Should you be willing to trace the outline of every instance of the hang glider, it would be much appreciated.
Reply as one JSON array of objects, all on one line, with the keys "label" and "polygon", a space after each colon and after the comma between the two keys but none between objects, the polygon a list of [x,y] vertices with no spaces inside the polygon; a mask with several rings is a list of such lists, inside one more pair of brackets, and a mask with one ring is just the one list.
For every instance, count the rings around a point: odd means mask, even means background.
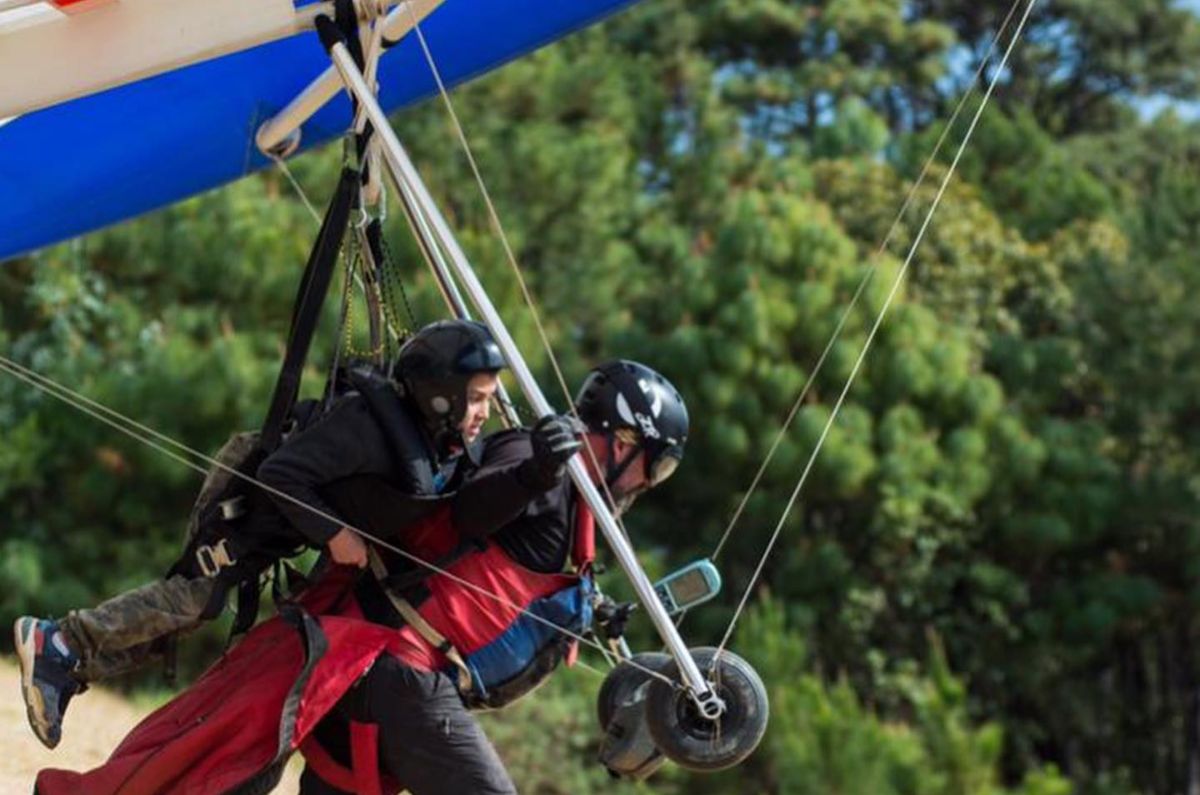
[{"label": "hang glider", "polygon": [[[282,110],[318,76],[330,69],[328,57],[311,31],[312,19],[329,4],[269,0],[0,0],[0,261],[107,226],[239,178],[271,163],[254,144],[259,125]],[[416,15],[448,85],[459,84],[630,5],[630,0],[412,0],[412,10],[399,18]],[[380,104],[390,112],[432,95],[437,87],[417,42],[407,36],[380,63]],[[320,108],[302,125],[300,147],[304,150],[344,135],[350,119],[350,104],[343,94]],[[329,80],[330,93],[340,90],[340,82]]]},{"label": "hang glider", "polygon": [[[389,111],[481,73],[632,2],[628,0],[343,0],[295,6],[287,0],[0,0],[0,112],[19,114],[0,128],[0,259],[110,224],[234,179],[269,164],[263,151],[297,151],[352,132],[361,161],[373,164],[342,178],[360,196],[364,222],[380,164],[393,180],[400,205],[453,314],[469,317],[465,295],[489,329],[534,413],[542,418],[555,413],[385,115]],[[769,710],[767,690],[751,667],[726,649],[688,649],[673,621],[667,605],[701,601],[720,584],[713,568],[700,567],[655,589],[582,457],[575,455],[566,469],[668,651],[658,671],[636,663],[623,639],[610,637],[615,667],[601,698],[609,717],[622,713],[611,738],[638,737],[637,743],[622,742],[605,765],[630,776],[646,775],[665,757],[697,770],[718,770],[743,761],[763,739]],[[326,287],[315,287],[314,263],[325,269],[324,284],[348,222],[350,201],[334,202],[303,278],[281,381],[291,397],[305,353],[293,345],[302,324],[310,335]],[[371,326],[374,336],[387,322],[369,298],[387,251],[371,241],[377,219],[354,225],[365,294],[379,316]],[[647,672],[660,682],[628,678],[631,670]],[[384,41],[395,50],[381,59]],[[419,23],[421,36],[404,36]],[[339,91],[353,94],[355,109]]]}]

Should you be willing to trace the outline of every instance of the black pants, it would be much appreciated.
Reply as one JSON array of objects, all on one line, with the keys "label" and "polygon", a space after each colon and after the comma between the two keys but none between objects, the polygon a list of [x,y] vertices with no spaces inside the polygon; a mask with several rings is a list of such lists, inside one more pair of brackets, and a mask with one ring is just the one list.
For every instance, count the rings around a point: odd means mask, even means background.
[{"label": "black pants", "polygon": [[[376,723],[379,728],[379,760],[381,770],[396,779],[414,795],[515,795],[516,790],[504,766],[473,715],[467,711],[450,676],[414,670],[387,654],[379,659],[364,678],[353,687],[316,729],[316,738],[338,762],[349,765],[348,721]],[[308,767],[301,778],[300,795],[345,795],[321,779]]]}]

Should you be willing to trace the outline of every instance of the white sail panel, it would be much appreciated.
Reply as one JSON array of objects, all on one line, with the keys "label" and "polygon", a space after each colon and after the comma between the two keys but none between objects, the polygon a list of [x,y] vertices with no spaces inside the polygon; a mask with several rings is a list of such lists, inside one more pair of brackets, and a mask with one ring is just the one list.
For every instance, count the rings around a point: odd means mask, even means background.
[{"label": "white sail panel", "polygon": [[25,3],[0,13],[0,24],[11,14],[11,27],[0,27],[0,117],[17,115],[294,34],[297,14],[290,0],[122,0],[99,3],[92,0],[77,5],[84,13],[63,14],[50,3]]}]

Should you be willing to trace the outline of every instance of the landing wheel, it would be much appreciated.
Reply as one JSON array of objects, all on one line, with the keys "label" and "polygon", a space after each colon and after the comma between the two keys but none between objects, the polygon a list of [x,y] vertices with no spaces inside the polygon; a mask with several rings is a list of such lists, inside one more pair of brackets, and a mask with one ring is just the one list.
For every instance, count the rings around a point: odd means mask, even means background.
[{"label": "landing wheel", "polygon": [[597,698],[597,714],[601,728],[605,732],[619,708],[630,703],[636,698],[638,689],[654,678],[643,669],[660,672],[672,662],[672,658],[666,654],[653,652],[635,654],[631,661],[622,661],[607,674],[599,690]]},{"label": "landing wheel", "polygon": [[[760,677],[746,661],[728,651],[722,652],[714,670],[713,661],[717,650],[713,648],[691,649],[694,660],[725,707],[722,715],[714,721],[703,717],[686,691],[656,679],[650,684],[645,711],[651,738],[665,756],[685,768],[701,771],[714,771],[735,765],[743,760],[757,747],[765,732],[769,715],[768,695]],[[661,671],[673,681],[680,682],[678,667],[673,660]]]}]

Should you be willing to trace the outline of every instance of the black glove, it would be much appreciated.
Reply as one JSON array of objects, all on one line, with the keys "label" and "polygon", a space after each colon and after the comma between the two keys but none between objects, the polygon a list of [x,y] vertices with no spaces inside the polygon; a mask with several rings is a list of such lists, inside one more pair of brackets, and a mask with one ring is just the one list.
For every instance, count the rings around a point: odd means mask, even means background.
[{"label": "black glove", "polygon": [[572,418],[558,415],[549,415],[539,419],[531,431],[532,458],[521,465],[520,478],[527,486],[542,491],[552,488],[559,483],[564,476],[567,462],[581,449],[582,443],[578,437],[577,425]]},{"label": "black glove", "polygon": [[594,606],[594,623],[602,636],[609,640],[616,640],[622,637],[627,623],[632,613],[638,606],[636,602],[619,603],[607,596],[603,596]]}]

